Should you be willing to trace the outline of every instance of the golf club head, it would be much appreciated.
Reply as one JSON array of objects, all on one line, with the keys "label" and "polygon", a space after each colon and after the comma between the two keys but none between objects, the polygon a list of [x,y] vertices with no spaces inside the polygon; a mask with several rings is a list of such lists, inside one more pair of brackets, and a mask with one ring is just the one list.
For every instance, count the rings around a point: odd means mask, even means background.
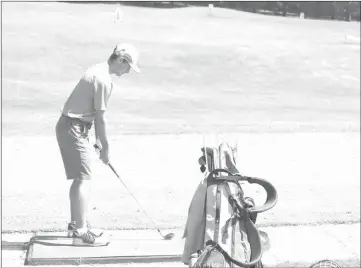
[{"label": "golf club head", "polygon": [[168,234],[163,237],[165,241],[166,240],[170,240],[174,238],[175,234],[174,233],[170,233]]}]

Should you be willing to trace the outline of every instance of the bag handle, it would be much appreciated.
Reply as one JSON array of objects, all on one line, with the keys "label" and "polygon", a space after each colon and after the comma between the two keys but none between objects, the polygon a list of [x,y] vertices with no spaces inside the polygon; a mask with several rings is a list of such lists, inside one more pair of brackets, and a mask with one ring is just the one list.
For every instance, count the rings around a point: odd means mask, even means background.
[{"label": "bag handle", "polygon": [[264,179],[253,177],[243,176],[239,174],[235,174],[236,176],[240,176],[240,181],[246,181],[251,184],[257,184],[263,187],[267,193],[267,197],[266,201],[262,206],[258,207],[254,207],[249,209],[251,213],[260,213],[269,210],[275,206],[277,202],[278,198],[278,196],[276,188],[268,181]]},{"label": "bag handle", "polygon": [[[229,170],[225,169],[213,169],[215,170],[211,171],[207,177],[207,180],[211,180],[211,179],[219,181],[233,181],[231,182],[240,181],[246,181],[251,184],[257,184],[263,187],[267,193],[267,197],[266,201],[262,206],[249,208],[250,213],[260,213],[269,210],[275,206],[278,200],[278,196],[276,188],[268,181],[264,179],[253,177],[243,176],[239,174],[232,174]],[[216,173],[221,173],[219,172],[223,172],[228,174],[230,176],[224,176],[216,178],[211,177]]]}]

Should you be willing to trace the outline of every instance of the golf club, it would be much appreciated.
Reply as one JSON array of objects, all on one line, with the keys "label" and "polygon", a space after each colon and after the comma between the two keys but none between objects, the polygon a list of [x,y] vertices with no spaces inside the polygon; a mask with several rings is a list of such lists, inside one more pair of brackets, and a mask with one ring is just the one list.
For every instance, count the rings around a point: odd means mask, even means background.
[{"label": "golf club", "polygon": [[[156,225],[149,215],[146,212],[138,201],[135,197],[127,187],[118,174],[112,165],[109,163],[108,165],[112,170],[117,177],[127,190],[128,192],[137,203],[139,207],[140,207],[143,212],[148,218],[152,223],[155,228],[156,226]],[[165,235],[163,235],[159,229],[158,227],[157,230],[161,236],[162,236],[164,240],[169,240],[173,239],[174,235],[174,233],[170,233]],[[95,149],[96,149],[100,151],[100,149],[97,144],[94,145]]]}]

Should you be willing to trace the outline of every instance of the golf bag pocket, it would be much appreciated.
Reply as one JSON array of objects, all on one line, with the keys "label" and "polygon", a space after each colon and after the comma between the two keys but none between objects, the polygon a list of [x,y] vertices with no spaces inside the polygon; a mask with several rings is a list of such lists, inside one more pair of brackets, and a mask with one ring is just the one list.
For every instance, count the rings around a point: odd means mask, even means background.
[{"label": "golf bag pocket", "polygon": [[[225,183],[219,184],[209,184],[207,189],[206,218],[205,241],[211,240],[219,244],[231,257],[235,257],[241,261],[246,262],[250,262],[250,251],[251,251],[246,228],[243,220],[247,213],[244,207],[241,211],[237,211],[235,203],[237,199],[232,197],[241,195],[240,189],[236,187],[232,183]],[[227,190],[231,192],[232,196],[228,194]]]},{"label": "golf bag pocket", "polygon": [[192,266],[195,268],[218,267],[230,267],[229,263],[226,259],[225,255],[221,248],[216,243],[214,244],[209,244],[203,249],[194,265]]},{"label": "golf bag pocket", "polygon": [[[243,201],[243,192],[241,188],[237,183],[225,181],[220,178],[208,179],[205,212],[205,230],[204,239],[206,246],[202,251],[194,267],[222,267],[224,261],[229,264],[223,267],[253,267],[260,261],[262,253],[259,233],[250,217],[249,204]],[[224,258],[219,257],[220,253]],[[208,246],[213,245],[213,247]]]},{"label": "golf bag pocket", "polygon": [[197,268],[212,268],[221,267],[225,268],[238,267],[244,267],[261,268],[263,264],[259,261],[251,263],[241,263],[234,259],[230,257],[228,253],[217,243],[211,240],[206,242],[206,246],[200,253],[196,261],[192,267]]}]

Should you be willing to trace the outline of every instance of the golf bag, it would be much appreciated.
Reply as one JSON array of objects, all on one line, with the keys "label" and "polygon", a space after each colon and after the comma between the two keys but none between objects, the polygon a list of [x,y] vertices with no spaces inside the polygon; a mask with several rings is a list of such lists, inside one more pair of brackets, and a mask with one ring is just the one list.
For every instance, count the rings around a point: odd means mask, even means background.
[{"label": "golf bag", "polygon": [[[277,203],[277,193],[274,187],[265,180],[240,175],[235,165],[234,149],[226,143],[222,143],[218,149],[206,147],[201,149],[203,154],[199,160],[202,172],[206,172],[205,178],[200,184],[194,196],[189,209],[187,223],[184,235],[186,239],[182,260],[191,267],[244,267],[257,268],[261,267],[262,248],[260,234],[255,224],[258,213],[271,209]],[[262,207],[256,208],[253,199],[245,196],[241,185],[244,181],[261,185],[267,191],[267,201]]]}]

